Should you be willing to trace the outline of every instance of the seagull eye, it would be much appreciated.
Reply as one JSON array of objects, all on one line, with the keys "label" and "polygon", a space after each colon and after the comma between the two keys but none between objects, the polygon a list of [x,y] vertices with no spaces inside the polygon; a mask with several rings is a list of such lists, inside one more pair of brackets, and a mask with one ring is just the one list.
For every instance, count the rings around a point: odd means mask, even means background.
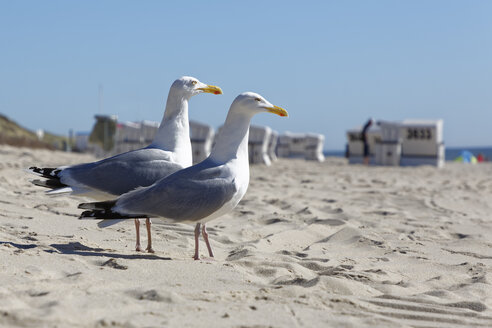
[{"label": "seagull eye", "polygon": [[260,102],[262,100],[259,98],[255,98],[255,101]]},{"label": "seagull eye", "polygon": [[197,83],[197,81],[192,81],[191,83],[194,85],[198,84]]}]

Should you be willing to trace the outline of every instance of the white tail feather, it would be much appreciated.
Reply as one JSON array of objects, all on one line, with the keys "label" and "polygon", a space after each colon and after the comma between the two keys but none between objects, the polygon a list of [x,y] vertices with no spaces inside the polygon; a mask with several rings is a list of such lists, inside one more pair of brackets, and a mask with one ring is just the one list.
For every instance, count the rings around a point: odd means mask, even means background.
[{"label": "white tail feather", "polygon": [[56,189],[49,191],[48,191],[45,193],[51,196],[61,195],[63,194],[72,193],[73,191],[74,190],[70,187],[65,187],[57,189]]}]

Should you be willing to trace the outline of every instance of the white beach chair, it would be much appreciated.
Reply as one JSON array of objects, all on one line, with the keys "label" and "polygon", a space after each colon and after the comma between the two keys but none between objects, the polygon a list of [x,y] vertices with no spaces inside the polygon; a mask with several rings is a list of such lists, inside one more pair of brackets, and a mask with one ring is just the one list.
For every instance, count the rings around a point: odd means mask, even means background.
[{"label": "white beach chair", "polygon": [[160,125],[160,123],[158,122],[145,120],[141,122],[141,127],[140,138],[142,141],[144,145],[148,145],[152,143]]},{"label": "white beach chair", "polygon": [[375,145],[374,163],[378,165],[393,166],[399,166],[401,157],[401,124],[397,122],[383,121],[378,121],[378,125],[380,129],[381,135],[381,140],[377,143]]},{"label": "white beach chair", "polygon": [[193,121],[190,121],[190,137],[192,146],[193,158],[193,163],[195,164],[200,162],[207,158],[210,154],[215,133],[213,128],[211,126]]},{"label": "white beach chair", "polygon": [[[347,145],[348,159],[350,164],[359,164],[363,163],[363,147],[362,136],[361,132],[363,127],[356,127],[358,128],[351,129],[346,132],[347,138]],[[370,163],[375,164],[376,145],[381,141],[381,130],[377,127],[371,127],[367,133],[369,149],[369,159]]]},{"label": "white beach chair", "polygon": [[290,139],[289,134],[286,133],[279,135],[277,140],[276,155],[279,157],[283,157],[285,158],[290,156]]},{"label": "white beach chair", "polygon": [[269,157],[272,162],[277,161],[276,148],[277,148],[278,138],[278,132],[273,130],[272,131],[269,139],[268,148],[268,153]]},{"label": "white beach chair", "polygon": [[271,132],[272,132],[271,128],[266,126],[255,126],[251,125],[249,132],[249,138],[248,142],[249,158],[250,163],[255,164],[264,164],[268,166],[272,164],[268,153]]},{"label": "white beach chair", "polygon": [[305,135],[304,145],[305,153],[305,159],[309,160],[313,160],[323,162],[325,159],[323,152],[324,139],[324,135],[320,134],[310,133]]}]

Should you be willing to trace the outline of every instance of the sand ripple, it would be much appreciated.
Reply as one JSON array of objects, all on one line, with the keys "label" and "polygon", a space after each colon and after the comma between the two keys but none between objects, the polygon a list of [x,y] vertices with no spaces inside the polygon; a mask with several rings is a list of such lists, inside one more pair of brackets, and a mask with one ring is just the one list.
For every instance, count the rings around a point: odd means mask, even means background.
[{"label": "sand ripple", "polygon": [[296,327],[492,327],[491,277],[492,250],[492,164],[469,166],[453,163],[440,170],[429,167],[395,168],[348,166],[343,159],[329,159],[323,164],[283,159],[270,167],[252,166],[250,189],[245,198],[234,212],[210,224],[209,231],[216,254],[216,260],[193,261],[193,226],[154,222],[154,254],[134,253],[134,223],[128,222],[101,230],[92,222],[77,220],[79,199],[67,197],[49,198],[27,181],[31,177],[21,170],[33,164],[53,165],[92,161],[90,156],[1,146],[0,181],[0,280],[0,326],[17,327],[148,327]]}]

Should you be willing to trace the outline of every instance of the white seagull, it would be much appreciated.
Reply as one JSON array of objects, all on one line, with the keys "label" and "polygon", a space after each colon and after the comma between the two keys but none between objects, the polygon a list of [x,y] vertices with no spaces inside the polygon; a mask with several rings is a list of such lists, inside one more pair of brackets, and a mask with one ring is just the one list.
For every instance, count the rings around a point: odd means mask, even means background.
[{"label": "white seagull", "polygon": [[[154,140],[148,147],[124,153],[102,160],[95,162],[55,168],[46,168],[30,167],[30,171],[47,179],[31,181],[36,185],[54,189],[46,193],[53,195],[63,193],[85,196],[98,200],[109,200],[140,187],[150,186],[156,181],[182,169],[192,165],[192,150],[189,134],[188,101],[192,96],[202,93],[222,94],[221,88],[216,86],[204,84],[195,78],[184,76],[174,81],[170,89],[163,118]],[[153,252],[151,238],[151,221],[147,217],[146,224],[148,239],[147,252]],[[139,230],[140,224],[139,220],[135,218],[136,236],[136,250],[141,251]]]},{"label": "white seagull", "polygon": [[126,219],[138,217],[143,218],[158,217],[176,222],[196,223],[195,234],[195,250],[194,259],[199,260],[199,245],[198,241],[201,225],[203,225],[202,232],[210,257],[214,256],[209,242],[205,224],[209,221],[230,212],[239,202],[246,192],[249,182],[248,141],[249,128],[251,119],[255,114],[262,112],[268,112],[283,116],[288,116],[287,111],[277,106],[273,105],[260,95],[250,92],[246,92],[236,97],[231,106],[224,125],[217,136],[217,140],[209,157],[200,163],[172,174],[158,181],[151,186],[137,189],[121,196],[115,200],[95,203],[81,203],[78,208],[89,209],[81,214],[80,219]]}]

